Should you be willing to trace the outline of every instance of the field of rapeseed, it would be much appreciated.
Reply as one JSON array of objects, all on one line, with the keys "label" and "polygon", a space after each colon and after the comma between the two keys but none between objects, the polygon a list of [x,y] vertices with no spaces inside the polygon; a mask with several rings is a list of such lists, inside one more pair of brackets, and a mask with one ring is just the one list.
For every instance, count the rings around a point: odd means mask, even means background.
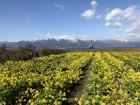
[{"label": "field of rapeseed", "polygon": [[84,67],[88,64],[90,60],[92,60],[92,64],[88,82],[86,87],[83,91],[82,95],[78,98],[73,96],[73,101],[79,105],[140,105],[140,54],[136,52],[134,53],[112,52],[111,53],[105,52],[101,53],[99,52],[93,53],[73,52],[57,55],[53,55],[36,58],[28,61],[19,61],[15,62],[13,61],[9,61],[5,63],[0,65],[0,105],[63,105],[68,103],[68,95],[72,92],[71,88],[73,87],[82,79]]}]

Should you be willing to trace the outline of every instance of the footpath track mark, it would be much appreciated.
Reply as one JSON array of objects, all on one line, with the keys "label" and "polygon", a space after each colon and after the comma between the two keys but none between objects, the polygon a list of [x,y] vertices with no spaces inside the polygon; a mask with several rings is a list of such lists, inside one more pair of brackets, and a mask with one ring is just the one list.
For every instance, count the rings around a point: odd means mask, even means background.
[{"label": "footpath track mark", "polygon": [[[84,92],[86,87],[89,82],[90,78],[90,74],[92,70],[91,71],[92,63],[93,59],[91,59],[87,65],[83,68],[83,72],[84,72],[82,76],[82,78],[79,82],[79,83],[73,86],[71,90],[73,90],[69,93],[68,98],[68,102],[62,104],[65,105],[78,105],[78,104],[75,100],[74,102],[74,98],[77,98],[79,100],[82,95]],[[83,102],[84,104],[84,99]]]}]

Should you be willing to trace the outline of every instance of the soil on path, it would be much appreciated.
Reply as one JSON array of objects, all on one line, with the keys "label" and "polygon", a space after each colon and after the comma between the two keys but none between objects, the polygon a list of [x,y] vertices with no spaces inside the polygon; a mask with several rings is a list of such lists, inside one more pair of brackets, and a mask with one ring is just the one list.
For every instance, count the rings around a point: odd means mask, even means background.
[{"label": "soil on path", "polygon": [[[75,101],[73,100],[76,98],[79,100],[82,95],[84,92],[86,87],[89,82],[90,78],[90,74],[92,70],[91,71],[92,63],[93,60],[91,59],[87,65],[83,68],[83,72],[84,72],[82,76],[82,78],[79,82],[79,83],[74,85],[71,90],[73,90],[69,93],[68,98],[68,102],[67,102],[62,105],[77,105],[79,104]],[[84,104],[84,99],[83,102]]]}]

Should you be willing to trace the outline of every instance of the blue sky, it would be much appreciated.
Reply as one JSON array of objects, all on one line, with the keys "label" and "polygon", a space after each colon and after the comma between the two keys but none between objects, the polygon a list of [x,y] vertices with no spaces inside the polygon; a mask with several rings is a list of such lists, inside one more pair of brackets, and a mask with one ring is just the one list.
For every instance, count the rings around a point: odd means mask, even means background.
[{"label": "blue sky", "polygon": [[140,6],[140,0],[84,0],[0,0],[0,41],[12,41],[29,40],[33,40],[37,38],[58,37],[58,38],[62,36],[65,37],[65,35],[71,37],[79,38],[83,36],[97,39],[106,39],[119,37],[124,39],[125,38],[127,39],[133,37],[139,37],[140,29],[139,30],[140,22],[139,20],[140,16],[140,9],[139,4]]}]

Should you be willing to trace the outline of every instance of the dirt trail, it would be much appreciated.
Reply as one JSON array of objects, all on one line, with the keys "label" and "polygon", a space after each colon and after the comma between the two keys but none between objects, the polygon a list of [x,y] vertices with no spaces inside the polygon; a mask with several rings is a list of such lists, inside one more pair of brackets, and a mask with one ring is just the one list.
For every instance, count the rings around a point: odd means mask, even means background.
[{"label": "dirt trail", "polygon": [[[74,98],[80,99],[81,95],[84,93],[85,89],[85,87],[86,87],[88,83],[90,78],[89,77],[89,76],[91,72],[92,62],[94,60],[91,59],[87,65],[85,65],[87,66],[83,68],[83,72],[84,72],[82,76],[82,79],[80,80],[78,84],[74,85],[71,90],[72,90],[70,94],[69,93],[68,98],[69,102],[62,105],[78,105],[77,102],[72,101],[74,100]],[[84,103],[84,100],[83,101]]]}]

